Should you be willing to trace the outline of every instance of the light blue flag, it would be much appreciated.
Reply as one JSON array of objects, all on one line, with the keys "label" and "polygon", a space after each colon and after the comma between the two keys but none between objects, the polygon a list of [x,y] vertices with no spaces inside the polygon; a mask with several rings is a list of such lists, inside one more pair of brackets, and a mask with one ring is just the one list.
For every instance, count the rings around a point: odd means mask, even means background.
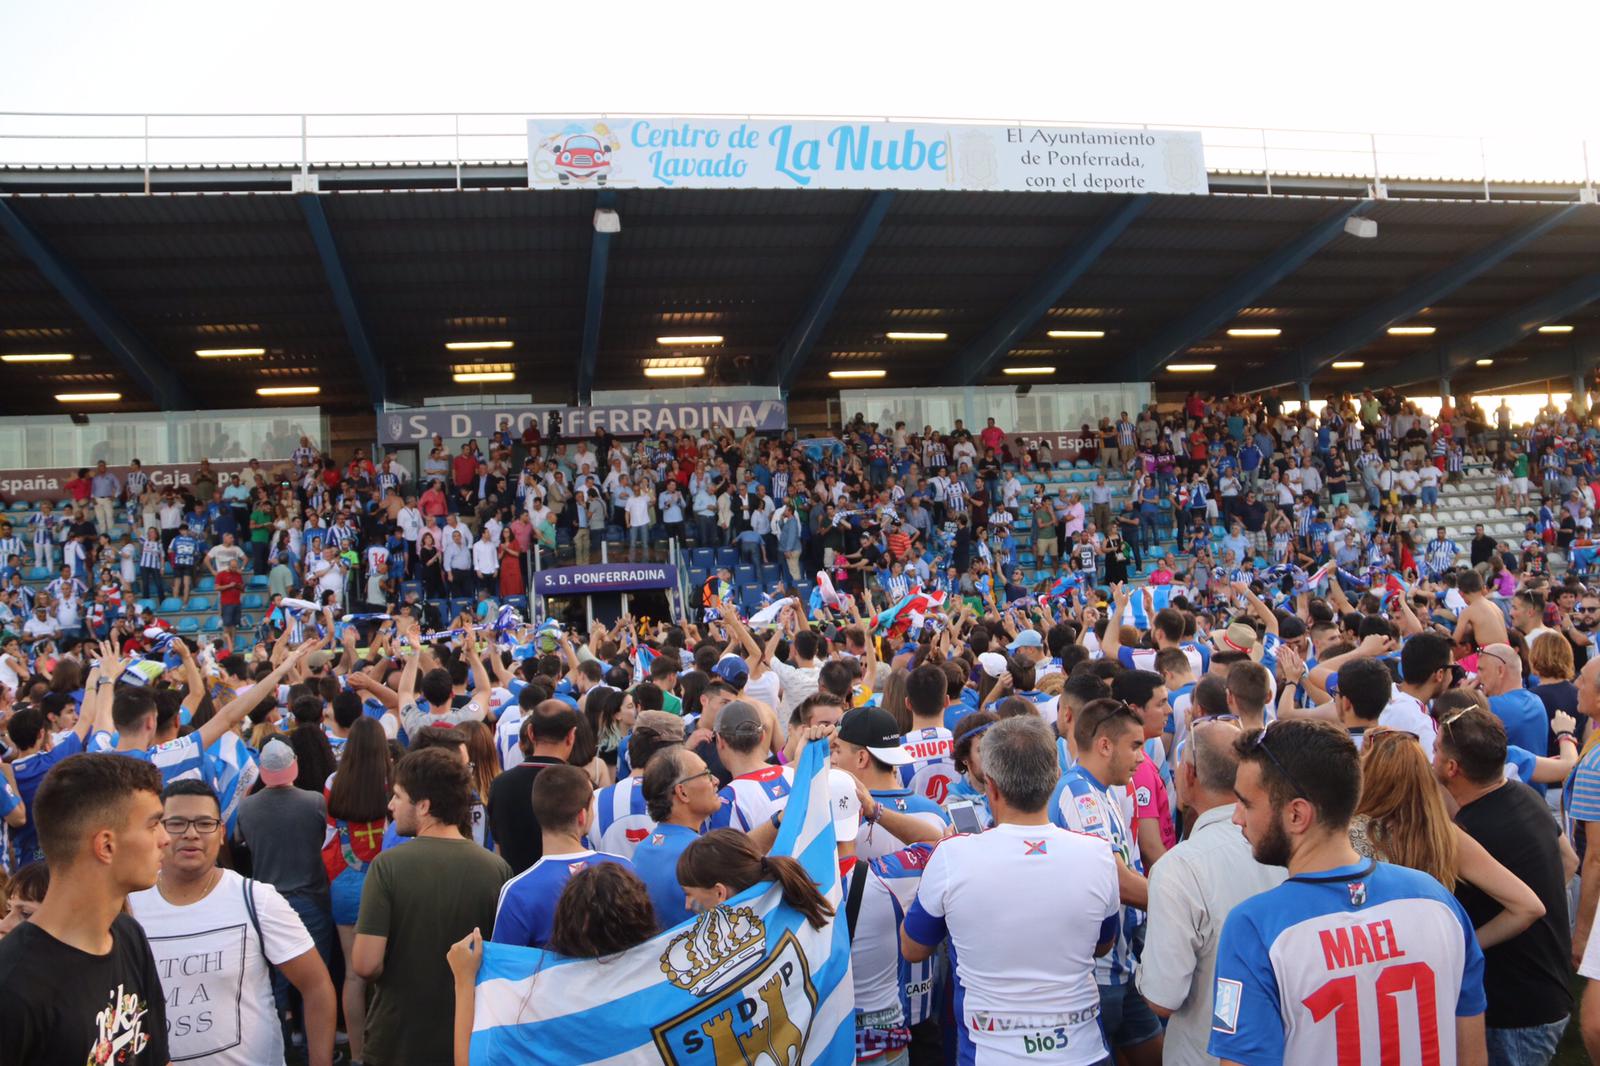
[{"label": "light blue flag", "polygon": [[[847,924],[834,919],[818,931],[784,902],[775,882],[760,882],[722,905],[619,955],[600,960],[572,959],[538,949],[486,943],[477,982],[471,1061],[477,1066],[605,1064],[609,1066],[708,1066],[729,1062],[769,1066],[854,1062],[854,1000]],[[827,741],[809,743],[798,763],[785,819],[771,853],[796,857],[836,909],[841,904],[835,838],[830,814]]]},{"label": "light blue flag", "polygon": [[1151,595],[1153,612],[1147,612],[1144,595],[1144,589],[1133,589],[1129,597],[1127,622],[1142,630],[1149,630],[1151,623],[1151,614],[1169,606],[1174,592],[1174,586],[1170,585],[1146,586]]}]

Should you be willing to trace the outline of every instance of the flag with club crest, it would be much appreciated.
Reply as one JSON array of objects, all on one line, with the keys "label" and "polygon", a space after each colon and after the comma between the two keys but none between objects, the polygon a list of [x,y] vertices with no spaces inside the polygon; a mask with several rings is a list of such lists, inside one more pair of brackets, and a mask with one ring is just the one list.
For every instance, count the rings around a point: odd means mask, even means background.
[{"label": "flag with club crest", "polygon": [[[710,1066],[721,1063],[747,1063],[757,1066],[845,1063],[854,1061],[854,1002],[847,923],[834,919],[818,930],[785,902],[775,881],[758,883],[712,911],[698,915],[619,955],[600,960],[566,958],[543,950],[486,943],[477,982],[470,1060],[477,1066],[604,1064],[608,1066]],[[836,909],[841,905],[836,845],[830,811],[828,742],[818,739],[804,749],[773,854],[794,856]]]}]

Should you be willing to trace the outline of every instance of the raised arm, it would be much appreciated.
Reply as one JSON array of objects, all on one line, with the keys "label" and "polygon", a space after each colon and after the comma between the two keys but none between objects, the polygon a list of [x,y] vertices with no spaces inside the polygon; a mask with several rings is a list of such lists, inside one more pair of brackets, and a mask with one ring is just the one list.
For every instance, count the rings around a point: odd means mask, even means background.
[{"label": "raised arm", "polygon": [[201,748],[208,748],[225,734],[237,726],[263,699],[274,696],[276,687],[283,677],[300,664],[314,650],[322,646],[324,640],[306,641],[268,675],[219,709],[216,714],[197,729]]}]

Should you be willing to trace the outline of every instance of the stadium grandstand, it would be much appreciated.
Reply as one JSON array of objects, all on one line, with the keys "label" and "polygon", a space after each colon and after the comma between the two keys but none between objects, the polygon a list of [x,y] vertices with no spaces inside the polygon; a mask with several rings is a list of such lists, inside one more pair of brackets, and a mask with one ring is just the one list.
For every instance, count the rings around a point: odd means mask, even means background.
[{"label": "stadium grandstand", "polygon": [[[1466,905],[1406,865],[1456,884],[1457,847],[1432,776],[1470,811],[1469,764],[1544,789],[1577,766],[1574,716],[1600,719],[1600,599],[1585,582],[1597,561],[1600,205],[1579,151],[1536,181],[1478,140],[1420,157],[1405,139],[1306,131],[755,116],[0,116],[0,718],[8,743],[0,855],[62,880],[63,778],[133,805],[164,784],[161,876],[100,886],[149,994],[205,908],[237,895],[256,931],[226,994],[257,1013],[233,1025],[273,1063],[752,1062],[984,1063],[1073,1046],[1071,1062],[1155,1062],[1185,1041],[1233,1060],[1393,1062],[1485,1061],[1483,1020],[1557,1046],[1570,1011],[1571,970],[1600,894],[1600,764],[1585,754],[1565,832],[1591,835],[1576,931],[1566,922],[1563,831],[1530,791],[1541,864],[1460,857]],[[1360,1045],[1353,975],[1288,998],[1284,1020],[1241,987],[1284,955],[1270,937],[1243,947],[1229,908],[1288,909],[1275,885],[1307,859],[1293,829],[1350,866],[1289,890],[1332,894],[1307,957],[1331,970],[1415,953],[1379,981],[1382,1017],[1413,991],[1428,1005]],[[1232,835],[1232,856],[1179,903],[1197,909],[1234,881],[1240,898],[1218,905],[1204,971],[1171,976],[1174,892],[1150,875],[1207,828]],[[1055,1020],[974,1021],[941,944],[1000,983],[1062,925],[1029,992],[1075,966]],[[149,1000],[157,1060],[225,1062],[171,988]],[[1509,1015],[1478,945],[1520,947],[1549,986]],[[13,975],[43,965],[17,889],[0,945]],[[1415,809],[1380,809],[1362,773],[1416,776]],[[16,994],[0,1003],[24,1062],[41,1053]],[[129,753],[152,764],[117,780],[81,751]],[[245,854],[263,894],[216,892]],[[967,877],[986,911],[975,944],[959,912]],[[1025,924],[994,903],[1006,891],[1051,909]],[[1384,729],[1423,745],[1386,769]]]}]

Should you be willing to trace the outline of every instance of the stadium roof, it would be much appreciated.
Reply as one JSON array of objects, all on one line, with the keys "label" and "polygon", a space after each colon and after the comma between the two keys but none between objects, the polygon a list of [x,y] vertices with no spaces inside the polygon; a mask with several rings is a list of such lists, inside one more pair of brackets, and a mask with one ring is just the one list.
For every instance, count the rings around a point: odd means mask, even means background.
[{"label": "stadium roof", "polygon": [[[1361,178],[1212,173],[1212,196],[1135,198],[1091,194],[776,190],[529,191],[523,164],[318,166],[319,194],[292,191],[295,168],[2,168],[0,185],[0,355],[72,353],[72,362],[0,364],[0,412],[62,412],[56,393],[122,392],[116,410],[228,408],[257,403],[257,387],[318,385],[321,406],[350,410],[440,396],[531,394],[537,402],[569,402],[581,391],[680,386],[643,373],[655,361],[704,363],[706,384],[782,384],[800,398],[859,383],[829,378],[830,370],[884,370],[884,387],[1154,380],[1163,388],[1241,391],[1310,381],[1313,394],[1383,382],[1433,391],[1444,367],[1459,394],[1552,379],[1565,383],[1600,356],[1600,213],[1575,185],[1392,182],[1379,200]],[[480,361],[514,373],[511,384],[456,384],[453,372]],[[620,233],[597,233],[595,208],[608,205],[620,216]],[[660,336],[722,336],[718,345],[663,347]],[[511,340],[511,348],[450,352],[446,343]],[[265,348],[263,356],[200,358],[196,350]],[[1370,240],[1345,231],[1352,216],[1378,224]],[[1047,376],[1008,377],[1005,367],[1055,367]],[[899,332],[948,334],[944,340],[888,340]],[[1228,328],[1280,329],[1276,336],[1229,336]],[[1171,364],[1216,364],[1210,373],[1171,372]],[[1050,337],[1050,331],[1104,332],[1102,337]],[[1433,333],[1389,334],[1390,327],[1432,327]]]}]

